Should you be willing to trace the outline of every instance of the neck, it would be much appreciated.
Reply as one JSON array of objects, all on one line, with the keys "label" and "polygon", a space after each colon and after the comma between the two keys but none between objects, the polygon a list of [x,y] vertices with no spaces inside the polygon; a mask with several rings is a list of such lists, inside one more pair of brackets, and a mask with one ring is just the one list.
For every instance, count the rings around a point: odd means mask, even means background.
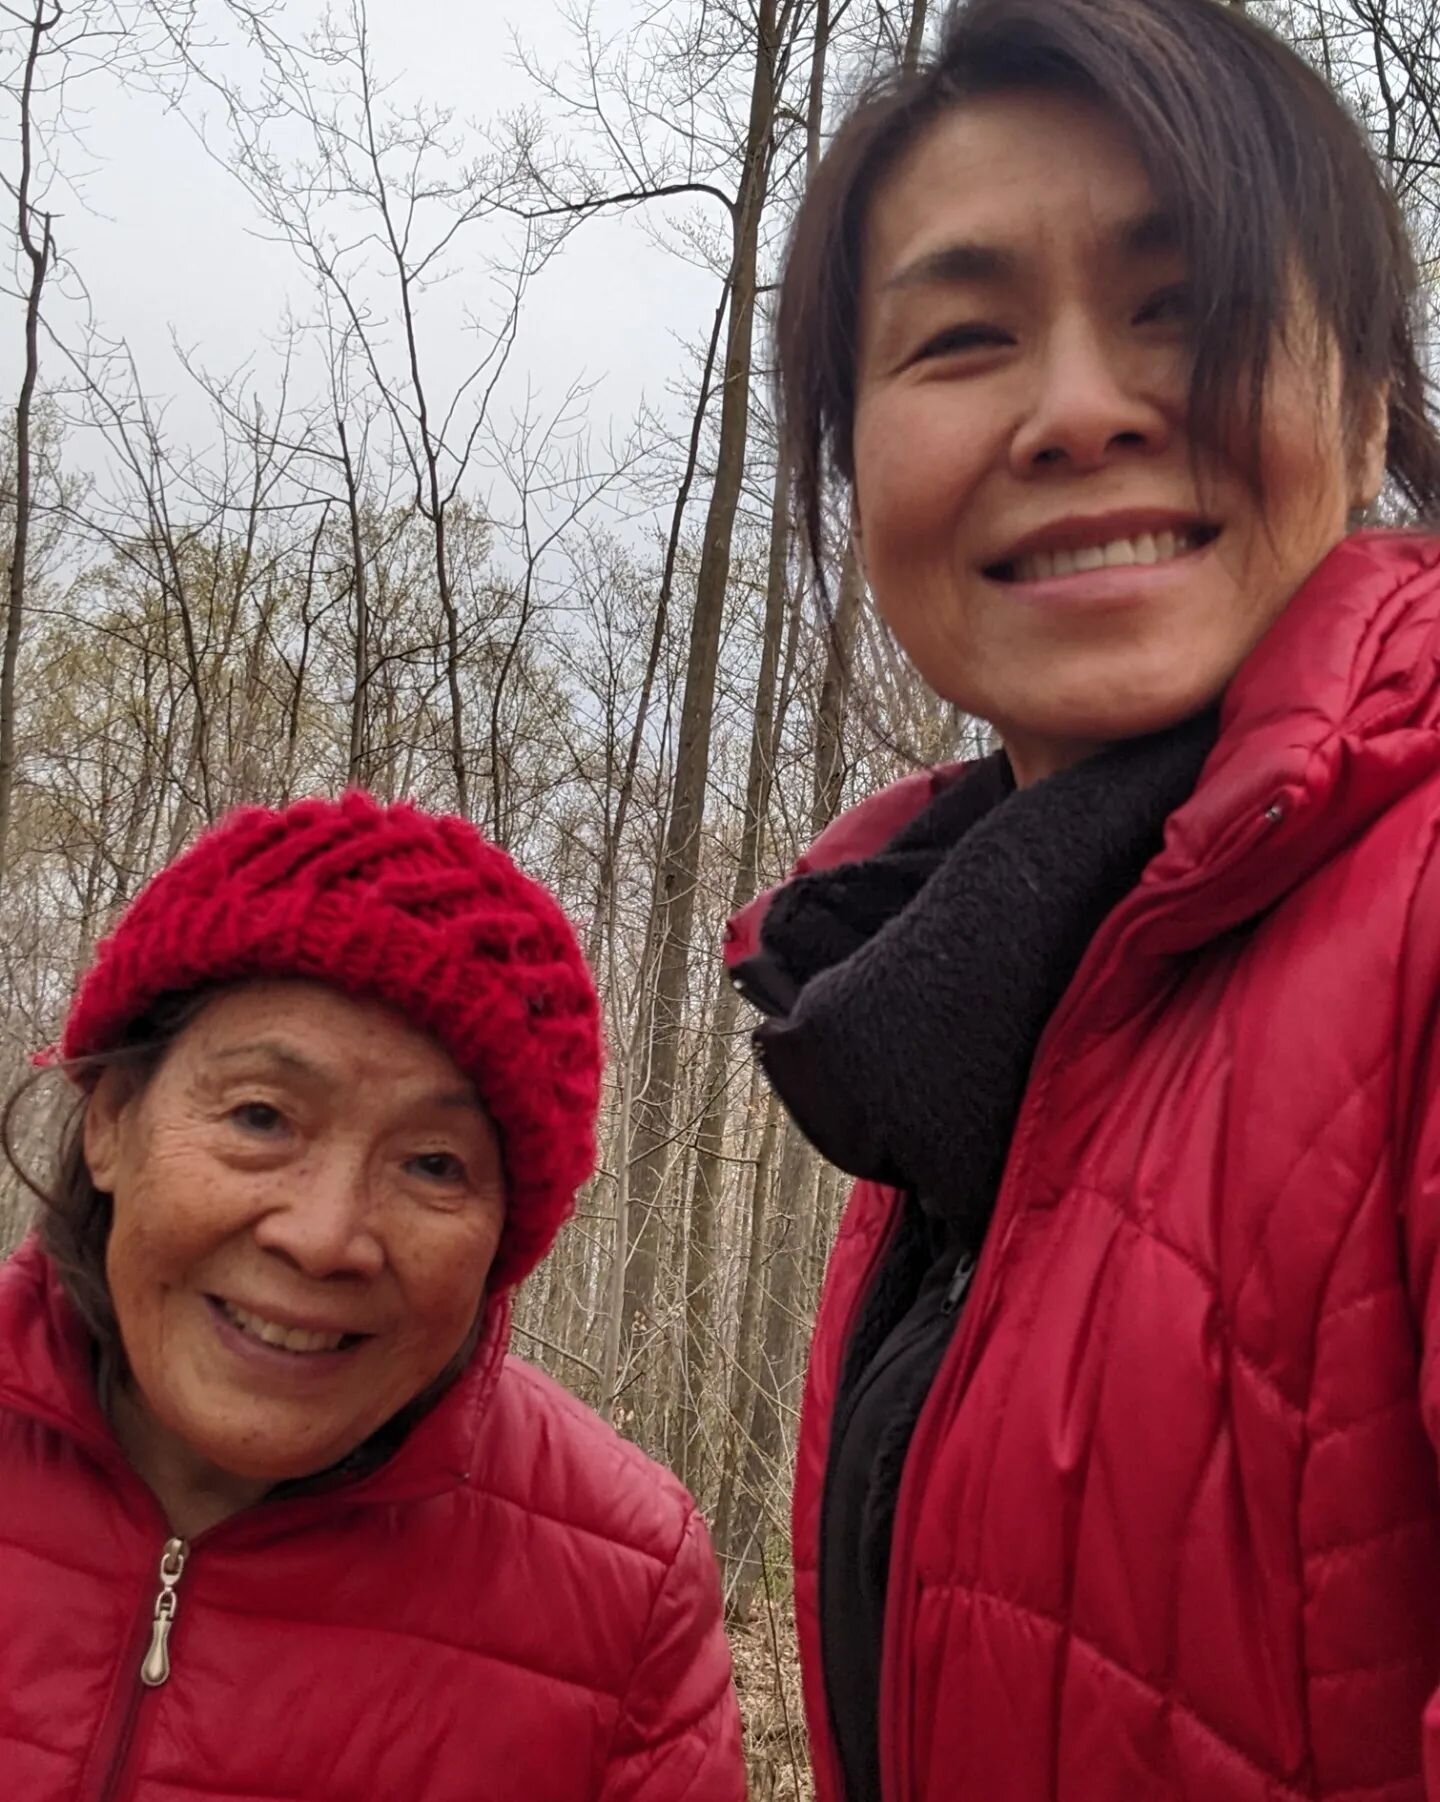
[{"label": "neck", "polygon": [[116,1437],[130,1464],[155,1494],[175,1535],[188,1540],[259,1501],[271,1486],[269,1482],[240,1477],[211,1464],[154,1418],[129,1382],[117,1386],[111,1401],[111,1418]]},{"label": "neck", "polygon": [[1010,763],[1016,788],[1023,789],[1091,758],[1105,748],[1104,740],[1053,739],[1027,735],[1002,734],[1002,744]]}]

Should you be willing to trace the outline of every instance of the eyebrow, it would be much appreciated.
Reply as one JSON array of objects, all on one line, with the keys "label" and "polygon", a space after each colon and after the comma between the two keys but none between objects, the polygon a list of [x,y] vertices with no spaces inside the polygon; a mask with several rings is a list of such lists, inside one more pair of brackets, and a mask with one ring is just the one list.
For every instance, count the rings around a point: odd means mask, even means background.
[{"label": "eyebrow", "polygon": [[429,1094],[421,1098],[423,1104],[439,1108],[476,1113],[488,1120],[490,1115],[473,1090],[466,1090],[443,1092]]},{"label": "eyebrow", "polygon": [[956,242],[927,253],[901,268],[884,283],[886,291],[931,286],[960,286],[1000,281],[1014,274],[1019,260],[1012,251],[996,246],[973,242]]},{"label": "eyebrow", "polygon": [[216,1062],[270,1062],[283,1068],[289,1073],[317,1082],[327,1082],[333,1080],[326,1071],[288,1046],[274,1040],[253,1040],[221,1049],[214,1054]]},{"label": "eyebrow", "polygon": [[1154,209],[1124,224],[1114,236],[1118,247],[1123,253],[1137,256],[1173,253],[1181,248],[1181,236],[1178,223],[1173,215],[1161,209]]},{"label": "eyebrow", "polygon": [[[317,1086],[340,1087],[333,1074],[283,1043],[275,1040],[255,1040],[225,1048],[215,1053],[216,1062],[270,1062],[287,1073]],[[490,1115],[472,1088],[428,1092],[416,1099],[416,1105],[478,1114],[487,1121]]]},{"label": "eyebrow", "polygon": [[[886,291],[930,286],[949,287],[995,283],[1014,279],[1023,259],[1009,247],[977,241],[956,241],[920,256],[888,278],[883,285]],[[1106,233],[1107,245],[1124,256],[1135,257],[1170,253],[1178,247],[1180,233],[1172,216],[1156,208]]]}]

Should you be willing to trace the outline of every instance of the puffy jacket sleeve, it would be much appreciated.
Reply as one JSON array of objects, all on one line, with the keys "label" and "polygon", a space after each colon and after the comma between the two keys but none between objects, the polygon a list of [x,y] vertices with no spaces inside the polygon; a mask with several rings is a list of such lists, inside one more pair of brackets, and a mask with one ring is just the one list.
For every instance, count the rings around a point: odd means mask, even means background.
[{"label": "puffy jacket sleeve", "polygon": [[698,1514],[693,1511],[655,1597],[641,1655],[630,1680],[603,1777],[600,1802],[743,1802],[746,1786],[738,1706],[733,1686],[717,1570],[707,1534]]},{"label": "puffy jacket sleeve", "polygon": [[[1404,1150],[1403,1239],[1408,1290],[1421,1341],[1420,1398],[1424,1427],[1440,1458],[1440,842],[1433,845],[1415,895],[1401,987],[1401,1009],[1397,1064],[1400,1138]],[[1426,1802],[1440,1802],[1440,1688],[1430,1693],[1422,1726]]]}]

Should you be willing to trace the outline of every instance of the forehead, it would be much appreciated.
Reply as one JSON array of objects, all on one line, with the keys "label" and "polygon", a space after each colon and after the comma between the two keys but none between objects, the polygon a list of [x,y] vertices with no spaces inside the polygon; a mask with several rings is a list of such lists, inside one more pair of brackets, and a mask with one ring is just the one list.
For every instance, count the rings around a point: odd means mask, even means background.
[{"label": "forehead", "polygon": [[1125,130],[1095,104],[1062,95],[1021,93],[988,96],[965,102],[933,124],[877,189],[866,221],[865,288],[881,288],[912,262],[958,242],[1003,247],[1023,258],[1084,254],[1116,241],[1127,227],[1155,212],[1156,200],[1150,180]]},{"label": "forehead", "polygon": [[456,1079],[460,1075],[444,1046],[390,1008],[375,1001],[350,997],[324,984],[298,980],[242,982],[218,994],[181,1037],[192,1063],[214,1067],[262,1048],[269,1061],[280,1066],[293,1058],[295,1064],[348,1081],[372,1075],[386,1079]]}]

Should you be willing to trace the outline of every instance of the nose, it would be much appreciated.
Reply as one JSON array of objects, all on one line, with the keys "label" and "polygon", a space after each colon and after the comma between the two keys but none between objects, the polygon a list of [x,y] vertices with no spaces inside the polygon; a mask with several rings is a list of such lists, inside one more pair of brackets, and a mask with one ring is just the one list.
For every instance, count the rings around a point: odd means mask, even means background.
[{"label": "nose", "polygon": [[350,1157],[332,1156],[287,1175],[284,1188],[256,1222],[253,1233],[259,1247],[283,1259],[306,1277],[319,1280],[341,1277],[373,1278],[384,1268],[385,1254],[376,1224],[366,1173]]},{"label": "nose", "polygon": [[1055,467],[1078,473],[1100,470],[1119,458],[1152,454],[1168,447],[1173,428],[1165,397],[1155,390],[1153,371],[1121,347],[1110,344],[1088,321],[1076,320],[1055,329],[1035,363],[1035,384],[1024,416],[1011,441],[1013,473],[1029,477]]}]

